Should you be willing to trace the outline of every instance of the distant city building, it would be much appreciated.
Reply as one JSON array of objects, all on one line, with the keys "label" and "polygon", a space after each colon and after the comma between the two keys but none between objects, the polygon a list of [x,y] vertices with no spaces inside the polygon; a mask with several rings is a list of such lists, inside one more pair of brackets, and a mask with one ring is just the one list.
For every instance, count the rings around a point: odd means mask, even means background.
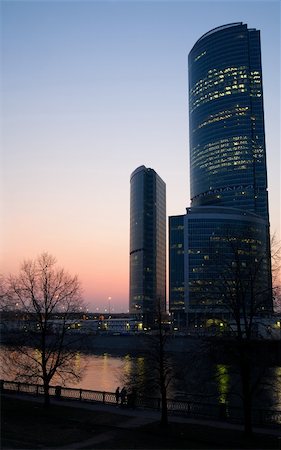
[{"label": "distant city building", "polygon": [[169,310],[172,316],[174,327],[180,329],[186,327],[185,301],[184,276],[184,215],[180,215],[178,216],[170,216],[169,219]]},{"label": "distant city building", "polygon": [[130,183],[131,187],[130,194],[130,285],[129,312],[143,317],[144,326],[152,326],[159,304],[161,310],[165,312],[166,306],[166,186],[164,182],[153,169],[140,166],[131,175]]},{"label": "distant city building", "polygon": [[[189,323],[196,321],[199,315],[207,317],[212,305],[212,313],[218,313],[222,307],[214,308],[215,303],[219,304],[223,299],[210,299],[211,283],[218,279],[222,270],[222,264],[218,263],[218,253],[222,259],[227,251],[224,241],[233,239],[240,240],[243,248],[243,236],[247,235],[247,242],[253,244],[249,252],[252,258],[256,251],[264,252],[263,272],[264,310],[272,310],[270,246],[267,182],[264,122],[260,36],[260,32],[255,29],[249,29],[246,24],[240,22],[221,26],[206,33],[198,40],[190,52],[188,60],[189,72],[189,117],[190,139],[190,173],[191,205],[184,220],[184,239],[182,243],[185,249],[184,267],[185,279],[185,311],[188,315]],[[173,250],[170,246],[170,258],[173,259]],[[212,253],[216,239],[216,254]]]},{"label": "distant city building", "polygon": [[118,318],[114,317],[103,318],[103,320],[99,320],[98,325],[98,332],[104,334],[118,334],[127,335],[136,333],[141,332],[143,328],[142,326],[142,322],[137,320],[138,319],[130,317],[122,318]]}]

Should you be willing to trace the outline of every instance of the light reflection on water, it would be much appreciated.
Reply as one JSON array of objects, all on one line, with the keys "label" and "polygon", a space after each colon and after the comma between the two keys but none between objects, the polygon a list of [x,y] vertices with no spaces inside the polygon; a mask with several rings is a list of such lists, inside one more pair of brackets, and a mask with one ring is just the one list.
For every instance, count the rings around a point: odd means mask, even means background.
[{"label": "light reflection on water", "polygon": [[[117,386],[123,386],[129,380],[134,380],[136,374],[143,374],[147,368],[147,362],[144,356],[132,356],[128,355],[122,356],[117,356],[106,353],[100,355],[88,354],[77,352],[73,363],[78,370],[82,369],[82,378],[77,382],[66,382],[66,387],[71,387],[99,391],[114,392]],[[222,364],[218,364],[214,367],[215,377],[215,388],[217,400],[221,403],[227,403],[230,389],[230,379],[229,366]],[[279,410],[281,407],[281,396],[280,389],[278,389],[281,377],[281,367],[271,368],[273,376],[274,384],[269,387],[270,392],[269,395],[275,405]],[[13,370],[10,366],[8,372],[4,366],[0,363],[0,378],[14,380]],[[172,398],[179,387],[175,386],[175,391],[172,387],[168,395]],[[54,385],[59,381],[54,378],[50,384]],[[200,381],[194,384],[200,391]],[[38,353],[33,348],[34,356],[39,357]],[[3,347],[0,351],[0,357],[4,354]],[[192,389],[193,393],[197,393]]]},{"label": "light reflection on water", "polygon": [[[81,353],[77,351],[72,363],[77,373],[80,372],[81,378],[77,381],[74,380],[65,382],[65,386],[91,390],[106,391],[110,392],[116,390],[116,384],[120,384],[124,373],[130,375],[132,369],[133,361],[129,354],[124,357],[114,357],[107,353],[101,355],[87,354]],[[25,349],[25,354],[10,350],[7,346],[0,348],[0,379],[15,381],[14,380],[24,381],[24,378],[16,375],[23,372],[19,367],[19,363],[28,362],[24,365],[29,368],[28,361],[29,363],[33,360],[40,360],[40,351],[37,349]],[[51,385],[61,384],[62,382],[58,376],[54,376],[51,382]],[[26,355],[31,353],[31,359]],[[36,382],[34,379],[30,382]],[[37,382],[40,383],[40,379]]]},{"label": "light reflection on water", "polygon": [[[132,356],[128,355],[122,356],[113,356],[107,353],[100,355],[91,355],[80,354],[81,363],[86,363],[86,369],[82,379],[78,383],[68,383],[66,386],[101,391],[114,392],[117,386],[123,386],[129,379],[134,380],[135,374],[141,374],[145,373],[146,363],[145,357],[141,356]],[[228,403],[231,392],[231,377],[228,366],[223,364],[218,364],[214,367],[215,377],[215,389],[217,393],[216,397],[219,403]],[[271,369],[273,375],[274,383],[270,388],[270,397],[277,408],[281,409],[281,393],[279,388],[281,375],[281,367],[277,367]],[[170,398],[173,398],[178,386],[173,386],[169,393]],[[200,385],[198,389],[200,392]]]},{"label": "light reflection on water", "polygon": [[82,379],[76,383],[75,382],[67,383],[67,387],[73,387],[92,390],[114,392],[117,386],[122,386],[130,379],[133,377],[135,372],[140,373],[144,372],[145,358],[142,356],[135,356],[133,357],[129,355],[122,356],[113,356],[107,353],[100,355],[92,355],[81,354],[77,353],[75,364],[83,364],[85,368]]},{"label": "light reflection on water", "polygon": [[229,393],[230,383],[230,376],[228,370],[228,366],[223,364],[217,364],[216,367],[216,375],[218,391],[219,396],[218,397],[219,403],[223,404],[227,403],[227,397]]},{"label": "light reflection on water", "polygon": [[134,363],[133,358],[128,355],[121,357],[112,356],[107,353],[100,355],[90,355],[80,354],[77,351],[76,364],[82,364],[86,366],[81,380],[76,383],[73,382],[65,384],[69,387],[78,387],[84,389],[101,391],[114,392],[117,386],[123,385],[124,374],[130,375]]}]

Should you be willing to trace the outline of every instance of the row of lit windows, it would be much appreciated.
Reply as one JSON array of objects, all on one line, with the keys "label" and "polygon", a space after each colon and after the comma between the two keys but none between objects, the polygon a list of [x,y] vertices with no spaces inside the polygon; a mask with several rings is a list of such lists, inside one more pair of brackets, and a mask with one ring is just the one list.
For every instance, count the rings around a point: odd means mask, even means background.
[{"label": "row of lit windows", "polygon": [[192,157],[192,168],[194,168],[202,165],[202,163],[204,164],[210,160],[214,162],[220,158],[226,157],[229,158],[233,158],[234,160],[238,160],[243,156],[245,158],[248,153],[248,148],[245,144],[234,148],[230,146],[227,148],[217,148],[212,151],[212,148],[208,149],[204,149],[199,155],[198,153]]},{"label": "row of lit windows", "polygon": [[[217,71],[217,69],[208,70],[208,76],[198,81],[190,91],[190,102],[192,111],[197,108],[200,104],[237,92],[246,92],[246,88],[243,80],[247,78],[246,69],[245,65],[238,68],[227,68],[223,70]],[[254,96],[261,97],[261,81],[260,72],[255,71],[250,74],[251,91],[250,96]],[[208,91],[215,85],[222,83],[226,84],[227,81],[228,85],[224,87],[224,92],[214,91],[204,95],[201,95],[199,99],[195,98],[206,90]],[[253,84],[257,85],[254,89]]]},{"label": "row of lit windows", "polygon": [[238,241],[242,243],[250,244],[254,244],[254,247],[250,247],[256,249],[256,244],[257,244],[261,245],[262,243],[260,240],[251,238],[238,238],[234,236],[233,237],[217,236],[210,236],[210,241],[221,241],[229,243],[232,242],[236,242]]},{"label": "row of lit windows", "polygon": [[171,249],[176,249],[184,247],[183,246],[183,244],[181,243],[177,243],[170,246]]},{"label": "row of lit windows", "polygon": [[250,93],[250,97],[256,97],[260,98],[261,96],[261,90],[259,89],[252,89]]},{"label": "row of lit windows", "polygon": [[218,117],[214,117],[211,119],[209,119],[200,124],[197,128],[199,129],[203,127],[212,123],[222,121],[220,120],[225,120],[234,116],[231,114],[226,114],[224,115],[219,115]]},{"label": "row of lit windows", "polygon": [[231,148],[226,151],[225,149],[221,149],[223,150],[217,151],[213,154],[215,155],[211,155],[211,158],[204,158],[202,162],[196,165],[200,168],[206,167],[210,165],[210,163],[218,163],[226,161],[226,160],[240,162],[242,161],[246,163],[248,162],[252,162],[252,160],[246,159],[248,160],[244,160],[240,159],[242,154],[244,157],[244,152],[237,152],[233,153]]},{"label": "row of lit windows", "polygon": [[[257,246],[255,245],[251,245],[251,251],[249,250],[241,249],[237,249],[237,254],[239,255],[243,255],[252,256],[253,254],[253,250],[257,250]],[[188,254],[192,255],[196,254],[197,255],[201,253],[201,251],[199,250],[190,250],[192,249],[188,250]],[[205,261],[209,261],[210,259],[210,255],[204,255],[203,258]],[[251,241],[254,243],[257,241],[253,240]],[[221,237],[220,240],[222,240]],[[200,265],[203,266],[203,264]]]},{"label": "row of lit windows", "polygon": [[260,156],[258,155],[263,155],[264,151],[264,148],[261,146],[253,146],[253,153],[255,157]]},{"label": "row of lit windows", "polygon": [[225,156],[234,160],[239,160],[242,153],[247,155],[248,143],[247,138],[245,137],[238,142],[234,142],[234,138],[229,139],[225,139],[206,144],[203,149],[198,146],[192,150],[192,166],[195,167],[199,166],[200,168],[210,164],[212,161],[212,163],[221,158]]},{"label": "row of lit windows", "polygon": [[184,291],[184,287],[182,286],[180,287],[173,287],[172,292],[183,292]]},{"label": "row of lit windows", "polygon": [[[255,193],[251,191],[234,191],[236,192],[227,193],[222,196],[220,195],[216,195],[215,198],[218,199],[223,198],[225,203],[226,202],[228,198],[231,202],[238,200],[241,204],[241,200],[244,196],[245,200],[245,201],[248,205],[250,199],[252,203],[252,198],[258,199],[259,197],[262,201],[264,197],[257,195],[252,195]],[[207,202],[209,202],[208,197],[210,198],[213,203],[214,201],[214,195],[212,192],[208,192],[208,193],[202,196],[198,196],[193,199],[193,204],[198,198],[199,197],[205,197],[207,198]],[[201,202],[202,204],[202,199]]]},{"label": "row of lit windows", "polygon": [[[224,149],[226,150],[230,148],[236,151],[242,148],[248,148],[248,140],[246,136],[245,139],[241,139],[241,141],[235,142],[234,142],[232,138],[227,139],[227,142],[224,138],[224,140],[220,140],[208,143],[203,147],[204,151],[211,152],[218,150]],[[199,145],[194,149],[193,153],[195,156],[200,150],[198,149]]]},{"label": "row of lit windows", "polygon": [[[243,188],[243,185],[239,185],[241,186],[230,186],[218,188],[214,189],[211,185],[209,188],[208,192],[200,194],[200,196],[205,195],[209,195],[210,193],[210,191],[214,193],[222,192],[224,193],[227,191],[231,191],[229,192],[240,190]],[[246,189],[253,189],[253,185],[247,185]],[[199,222],[202,219],[198,219]]]},{"label": "row of lit windows", "polygon": [[[212,142],[208,143],[204,146],[204,148],[213,150],[220,148],[232,146],[238,146],[242,144],[248,144],[248,140],[247,136],[233,136],[230,138],[224,138],[217,141]],[[192,149],[192,154],[196,155],[196,153],[201,152],[201,149],[199,143],[197,146]]]},{"label": "row of lit windows", "polygon": [[[216,81],[223,81],[225,77],[228,78],[230,77],[236,79],[237,79],[238,76],[240,79],[246,79],[247,75],[246,66],[242,66],[238,67],[234,67],[223,69],[224,70],[210,69],[208,72],[208,76],[204,78],[197,81],[191,91],[192,94],[197,92],[202,88],[206,89],[206,84],[208,85],[212,85]],[[254,76],[253,72],[251,75]]]},{"label": "row of lit windows", "polygon": [[242,154],[245,158],[245,156],[248,152],[242,151],[248,148],[247,147],[239,146],[238,149],[240,150],[234,152],[232,148],[224,149],[226,148],[216,150],[211,154],[207,154],[206,156],[206,152],[203,154],[197,156],[192,162],[192,166],[193,168],[197,167],[201,168],[207,166],[212,162],[214,163],[220,161],[224,159],[227,159],[235,161],[240,161]]},{"label": "row of lit windows", "polygon": [[202,56],[206,55],[206,51],[204,51],[193,59],[195,60],[193,61],[198,61]]},{"label": "row of lit windows", "polygon": [[259,96],[261,96],[261,74],[257,71],[252,71],[254,72],[251,72],[249,77],[251,90],[252,93],[260,94]]},{"label": "row of lit windows", "polygon": [[240,155],[234,155],[231,153],[230,152],[226,153],[224,152],[223,154],[215,158],[212,158],[212,160],[208,160],[203,164],[199,165],[199,168],[207,167],[213,162],[214,164],[218,164],[222,163],[226,161],[233,162],[234,164],[247,163],[252,163],[252,160],[250,159],[241,159],[241,156],[242,152],[240,152]]},{"label": "row of lit windows", "polygon": [[[200,124],[198,125],[197,129],[199,129],[203,127],[212,123],[217,122],[228,119],[234,116],[244,116],[248,113],[245,112],[249,110],[249,107],[236,107],[231,110],[227,110],[221,111],[218,113],[209,115],[209,118]],[[252,119],[255,120],[255,118]]]},{"label": "row of lit windows", "polygon": [[203,286],[206,285],[204,286],[212,285],[213,283],[213,281],[212,280],[208,280],[200,279],[198,280],[193,280],[191,283],[194,285],[199,285]]},{"label": "row of lit windows", "polygon": [[[239,66],[238,68],[236,67],[229,67],[224,69],[218,70],[216,68],[208,70],[208,74],[212,74],[213,73],[221,75],[227,74],[230,72],[231,72],[237,75],[237,73],[239,73],[246,69],[246,66]],[[253,75],[260,73],[258,72],[251,72]]]},{"label": "row of lit windows", "polygon": [[258,71],[254,71],[250,73],[250,78],[249,76],[251,83],[253,83],[261,85],[261,76],[259,72]]},{"label": "row of lit windows", "polygon": [[[241,87],[245,87],[244,81],[244,77],[240,75],[239,79],[236,77],[232,76],[228,76],[228,80],[225,81],[225,79],[220,77],[215,77],[215,79],[210,78],[210,76],[208,77],[198,81],[193,88],[190,89],[190,94],[191,98],[196,97],[205,91],[209,91],[212,87],[220,84],[224,84],[224,86],[228,87],[232,85],[241,85]],[[227,83],[225,82],[228,81]]]},{"label": "row of lit windows", "polygon": [[[245,87],[244,83],[237,80],[243,80],[247,78],[246,67],[242,66],[238,68],[227,68],[223,70],[212,69],[208,71],[208,76],[196,82],[194,86],[190,91],[191,103],[193,99],[199,95],[204,91],[208,91],[215,85],[222,84],[220,83],[228,84],[228,91],[232,87],[239,88],[237,87],[243,88]],[[199,101],[206,98],[205,95],[199,99]],[[193,104],[196,105],[196,100]]]},{"label": "row of lit windows", "polygon": [[[221,98],[227,95],[231,95],[237,93],[242,93],[246,92],[246,88],[242,88],[237,85],[233,85],[229,87],[225,87],[225,91],[224,92],[216,90],[216,91],[209,92],[194,101],[190,100],[191,109],[191,113],[192,112],[198,107],[202,104],[204,104],[210,101],[217,100],[215,99]],[[258,93],[257,96],[261,96]]]},{"label": "row of lit windows", "polygon": [[238,168],[243,170],[247,169],[247,164],[249,164],[249,161],[242,160],[237,162],[233,162],[233,160],[226,159],[222,160],[224,159],[220,160],[215,164],[211,164],[211,162],[205,164],[201,166],[199,166],[201,170],[201,168],[206,168],[206,170],[210,172],[214,170],[232,166],[234,165],[237,166],[242,166]]}]

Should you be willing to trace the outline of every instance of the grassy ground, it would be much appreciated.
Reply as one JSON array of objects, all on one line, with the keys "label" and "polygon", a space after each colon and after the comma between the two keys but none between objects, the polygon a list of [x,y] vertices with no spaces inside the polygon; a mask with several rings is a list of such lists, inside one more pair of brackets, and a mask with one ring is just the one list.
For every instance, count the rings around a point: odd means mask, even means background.
[{"label": "grassy ground", "polygon": [[1,436],[2,446],[10,448],[35,449],[45,447],[58,447],[72,443],[86,440],[100,433],[104,432],[112,426],[117,426],[122,421],[126,420],[126,417],[115,414],[103,413],[63,406],[51,405],[47,409],[41,404],[30,401],[2,397],[1,402]]},{"label": "grassy ground", "polygon": [[234,449],[239,450],[246,449],[267,450],[280,449],[280,442],[277,438],[273,438],[262,436],[255,436],[250,439],[246,439],[242,432],[232,431],[221,429],[217,429],[206,426],[176,423],[170,423],[165,430],[161,429],[158,425],[150,425],[139,428],[138,432],[131,430],[126,430],[120,440],[118,436],[105,442],[96,445],[94,449],[102,449],[106,450],[111,449],[163,449],[176,449],[193,450],[198,449],[229,450]]},{"label": "grassy ground", "polygon": [[[2,401],[1,430],[2,448],[19,449],[35,449],[51,447],[67,446],[74,442],[81,442],[81,448],[96,449],[199,449],[280,449],[280,441],[275,437],[257,436],[247,441],[242,434],[236,431],[220,430],[205,426],[175,423],[171,423],[164,430],[156,423],[140,427],[136,429],[122,429],[117,426],[125,422],[130,417],[116,414],[104,413],[65,406],[53,405],[47,410],[40,404],[34,402],[3,397]],[[82,442],[106,432],[111,433],[108,439],[102,442],[90,445]]]}]

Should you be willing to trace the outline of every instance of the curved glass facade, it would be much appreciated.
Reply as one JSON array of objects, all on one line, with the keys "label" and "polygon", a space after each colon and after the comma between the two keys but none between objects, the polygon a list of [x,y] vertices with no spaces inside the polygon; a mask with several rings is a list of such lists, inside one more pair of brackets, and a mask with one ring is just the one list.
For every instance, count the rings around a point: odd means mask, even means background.
[{"label": "curved glass facade", "polygon": [[192,206],[214,205],[238,208],[252,212],[268,220],[268,205],[263,104],[260,40],[260,32],[255,29],[248,29],[247,25],[239,22],[219,27],[207,33],[198,40],[190,52],[188,61],[189,69],[189,103],[191,202]]},{"label": "curved glass facade", "polygon": [[[240,307],[253,307],[253,298],[255,307],[261,312],[271,312],[271,292],[269,288],[271,284],[270,259],[267,249],[267,224],[262,218],[252,213],[247,213],[231,208],[205,206],[188,208],[185,218],[185,235],[184,246],[187,250],[185,256],[186,282],[187,286],[186,295],[186,303],[188,307],[189,323],[194,323],[207,320],[211,318],[224,316],[227,320],[227,312],[231,310],[231,302],[238,303],[238,289],[243,299]],[[230,308],[226,307],[230,303]]]},{"label": "curved glass facade", "polygon": [[[243,295],[245,306],[250,308],[254,298],[260,313],[272,311],[272,289],[265,139],[260,39],[260,32],[255,29],[249,29],[246,24],[239,22],[221,26],[206,33],[197,41],[189,54],[188,62],[189,74],[190,177],[191,205],[185,216],[170,217],[169,225],[170,283],[170,311],[178,313],[183,310],[188,316],[188,324],[200,324],[224,317],[230,309],[231,302]],[[180,293],[184,285],[184,306]],[[184,260],[180,252],[183,248]]]},{"label": "curved glass facade", "polygon": [[153,169],[140,166],[132,173],[130,182],[131,186],[130,199],[130,295],[129,302],[130,313],[133,313],[142,315],[144,324],[148,325],[152,324],[156,307],[159,301],[163,311],[165,310],[166,300],[166,187],[164,182]]}]

